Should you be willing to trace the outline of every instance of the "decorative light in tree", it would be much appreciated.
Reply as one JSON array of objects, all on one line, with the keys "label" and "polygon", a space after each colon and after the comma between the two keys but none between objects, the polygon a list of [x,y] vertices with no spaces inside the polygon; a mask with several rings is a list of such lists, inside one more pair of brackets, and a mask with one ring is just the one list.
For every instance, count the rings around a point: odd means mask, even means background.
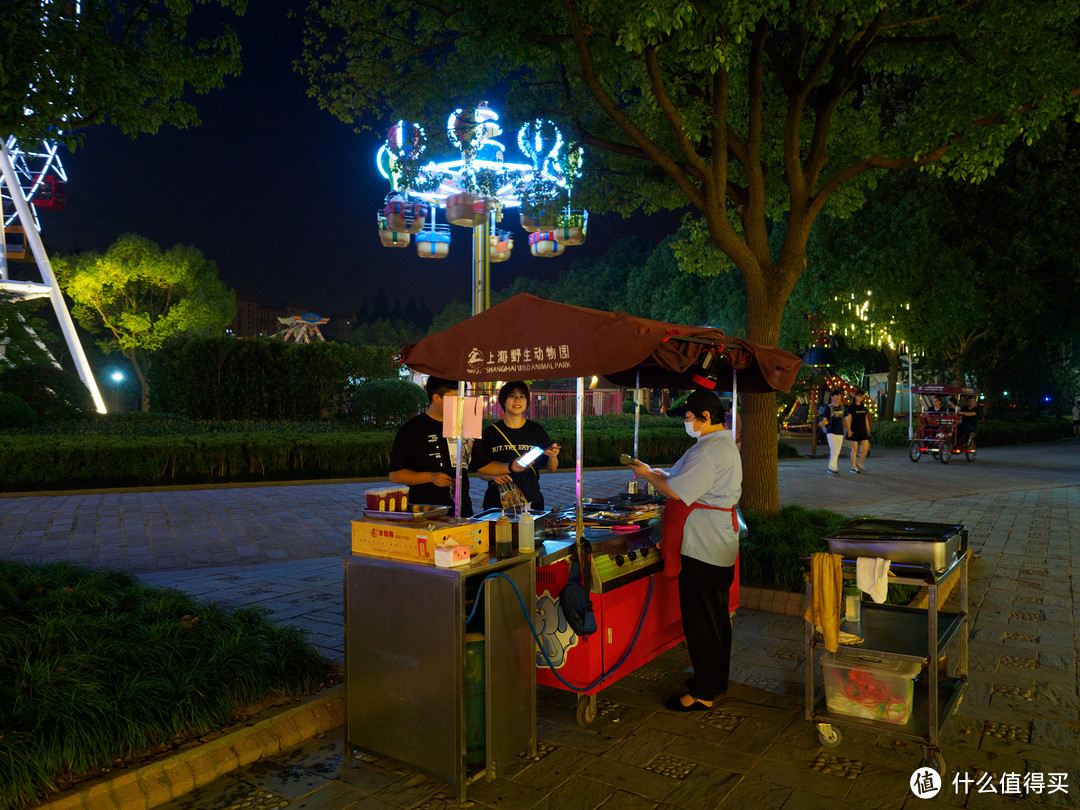
[{"label": "decorative light in tree", "polygon": [[[456,109],[447,116],[446,132],[449,141],[461,157],[441,162],[422,162],[427,146],[427,136],[421,125],[399,121],[390,128],[387,140],[375,158],[380,172],[392,187],[377,218],[381,241],[386,247],[405,247],[414,242],[419,256],[426,258],[444,258],[450,253],[450,224],[473,228],[473,314],[488,308],[490,264],[508,259],[515,243],[510,231],[494,229],[506,208],[521,208],[521,225],[528,231],[531,254],[546,257],[561,255],[567,246],[583,244],[586,235],[588,211],[570,209],[570,194],[574,178],[579,177],[583,153],[580,148],[568,149],[555,123],[541,118],[520,127],[516,143],[530,162],[507,162],[498,115],[484,101],[472,110]],[[442,209],[447,224],[437,222],[437,210]]]}]

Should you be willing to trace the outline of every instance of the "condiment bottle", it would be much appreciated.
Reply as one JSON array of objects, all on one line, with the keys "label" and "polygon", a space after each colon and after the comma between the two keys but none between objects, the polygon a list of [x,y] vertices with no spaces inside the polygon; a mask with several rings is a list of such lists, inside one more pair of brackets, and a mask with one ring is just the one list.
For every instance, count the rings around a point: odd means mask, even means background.
[{"label": "condiment bottle", "polygon": [[512,524],[509,518],[505,514],[501,514],[495,523],[496,558],[500,560],[507,559],[513,556],[512,539]]},{"label": "condiment bottle", "polygon": [[845,608],[844,612],[846,621],[853,623],[859,623],[861,620],[861,592],[858,587],[849,585],[844,588],[845,602]]},{"label": "condiment bottle", "polygon": [[529,510],[527,503],[525,509],[520,516],[518,522],[518,548],[520,552],[532,552],[535,550],[534,541],[534,520]]}]

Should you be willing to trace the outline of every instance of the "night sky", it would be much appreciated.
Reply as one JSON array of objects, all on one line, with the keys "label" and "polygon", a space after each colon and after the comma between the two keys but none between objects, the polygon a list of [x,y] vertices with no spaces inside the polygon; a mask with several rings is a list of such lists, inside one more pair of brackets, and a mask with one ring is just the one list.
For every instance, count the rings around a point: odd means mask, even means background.
[{"label": "night sky", "polygon": [[[376,169],[375,154],[383,136],[361,135],[319,108],[305,93],[307,80],[290,67],[300,52],[301,21],[285,19],[290,0],[257,0],[235,24],[242,42],[243,73],[220,90],[195,99],[203,125],[182,131],[169,128],[133,139],[106,125],[89,130],[83,148],[62,158],[68,174],[67,203],[61,212],[41,212],[43,237],[50,254],[105,249],[127,231],[148,237],[166,248],[178,243],[194,245],[216,263],[222,280],[239,294],[272,306],[291,301],[325,315],[350,315],[383,288],[390,301],[415,298],[437,313],[448,299],[470,300],[471,250],[468,229],[453,227],[450,256],[441,260],[418,258],[413,246],[403,249],[383,248],[379,241],[375,218],[389,187]],[[553,259],[532,258],[514,212],[502,225],[512,220],[516,246],[510,261],[492,265],[492,288],[499,289],[520,275],[553,280],[581,256],[601,254],[618,238],[642,232],[643,223],[590,213],[589,241]],[[513,140],[520,122],[503,121],[510,160],[519,159]],[[670,231],[672,217],[643,224],[655,239]],[[436,160],[453,157],[449,145],[432,151]],[[489,99],[498,112],[498,99]]]}]

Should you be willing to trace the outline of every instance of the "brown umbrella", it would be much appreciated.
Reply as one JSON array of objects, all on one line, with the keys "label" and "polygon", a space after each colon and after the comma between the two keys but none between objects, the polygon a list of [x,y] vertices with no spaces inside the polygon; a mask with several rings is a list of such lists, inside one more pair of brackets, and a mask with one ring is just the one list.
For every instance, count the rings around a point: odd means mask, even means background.
[{"label": "brown umbrella", "polygon": [[617,385],[679,388],[714,387],[717,379],[728,380],[732,368],[738,371],[739,390],[752,392],[789,391],[801,364],[800,358],[787,352],[726,335],[718,329],[674,324],[549,301],[521,293],[454,326],[406,346],[401,355],[403,363],[416,371],[469,383],[498,380],[604,376]]}]

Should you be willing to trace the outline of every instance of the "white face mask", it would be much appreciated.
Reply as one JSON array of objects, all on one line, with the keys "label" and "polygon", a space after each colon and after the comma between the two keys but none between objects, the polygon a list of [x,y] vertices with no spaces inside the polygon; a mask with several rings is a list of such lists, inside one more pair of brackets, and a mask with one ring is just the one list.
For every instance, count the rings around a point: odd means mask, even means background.
[{"label": "white face mask", "polygon": [[694,421],[684,421],[684,428],[686,432],[690,437],[697,438],[701,436],[701,431],[694,429]]}]

